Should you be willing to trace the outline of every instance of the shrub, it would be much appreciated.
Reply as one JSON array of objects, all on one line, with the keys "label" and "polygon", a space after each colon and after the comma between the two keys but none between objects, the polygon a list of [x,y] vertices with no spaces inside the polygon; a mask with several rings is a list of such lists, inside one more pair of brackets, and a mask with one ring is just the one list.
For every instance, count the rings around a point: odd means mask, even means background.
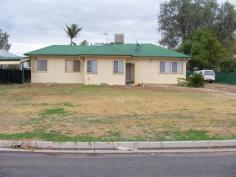
[{"label": "shrub", "polygon": [[177,79],[178,83],[179,86],[192,87],[196,87],[196,88],[200,87],[204,87],[204,79],[202,75],[200,74],[194,73],[194,74],[188,77],[186,78],[188,79],[180,78]]},{"label": "shrub", "polygon": [[191,87],[196,87],[196,88],[200,87],[204,87],[204,79],[202,75],[197,73],[194,73],[194,74],[187,78],[188,86]]},{"label": "shrub", "polygon": [[178,78],[177,81],[179,86],[184,86],[184,87],[188,86],[188,81],[186,79],[182,78]]}]

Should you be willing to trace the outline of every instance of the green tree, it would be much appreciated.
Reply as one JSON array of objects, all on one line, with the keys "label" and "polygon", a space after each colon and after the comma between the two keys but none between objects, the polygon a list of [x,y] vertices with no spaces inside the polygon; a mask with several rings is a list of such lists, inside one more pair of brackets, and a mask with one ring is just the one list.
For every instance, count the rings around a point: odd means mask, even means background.
[{"label": "green tree", "polygon": [[226,58],[228,59],[224,59],[220,64],[220,70],[223,72],[232,72],[236,71],[236,59],[234,58]]},{"label": "green tree", "polygon": [[0,49],[2,49],[9,50],[11,46],[11,43],[10,45],[8,40],[9,38],[9,34],[5,32],[3,32],[0,28]]},{"label": "green tree", "polygon": [[235,40],[236,37],[234,37],[234,39],[230,46],[228,48],[229,51],[231,56],[232,56],[236,55],[236,38]]},{"label": "green tree", "polygon": [[218,12],[216,18],[215,23],[213,26],[216,33],[221,42],[223,43],[226,48],[227,46],[227,48],[231,46],[233,41],[234,41],[234,33],[236,29],[236,11],[233,5],[228,2],[226,2],[220,6],[222,7],[218,9]]},{"label": "green tree", "polygon": [[236,30],[236,11],[233,5],[226,1],[221,7],[216,0],[171,0],[165,2],[160,5],[160,11],[158,16],[159,30],[162,34],[161,44],[170,48],[176,48],[184,42],[192,38],[192,34],[197,30],[201,29],[202,27],[206,26],[211,29],[214,30],[219,39],[225,46],[232,41],[233,32]]},{"label": "green tree", "polygon": [[227,52],[226,50],[218,39],[215,33],[211,30],[205,27],[193,33],[192,39],[190,40],[185,41],[179,49],[181,51],[182,51],[187,54],[192,55],[192,59],[190,62],[190,67],[192,70],[195,66],[199,69],[213,69],[219,66],[219,65],[223,59],[227,57]]},{"label": "green tree", "polygon": [[75,44],[77,43],[73,42],[73,39],[77,37],[79,34],[79,32],[83,29],[76,24],[71,24],[71,26],[66,25],[66,28],[65,26],[64,30],[69,38],[70,38],[70,45],[77,45]]}]

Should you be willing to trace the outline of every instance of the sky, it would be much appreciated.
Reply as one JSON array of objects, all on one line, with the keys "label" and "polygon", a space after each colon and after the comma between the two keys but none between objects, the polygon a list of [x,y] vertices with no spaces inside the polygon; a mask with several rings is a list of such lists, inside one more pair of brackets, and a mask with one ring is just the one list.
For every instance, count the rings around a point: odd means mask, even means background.
[{"label": "sky", "polygon": [[[152,43],[157,44],[161,37],[161,33],[157,31],[157,16],[160,3],[166,0],[1,0],[0,5],[1,12],[0,19],[0,29],[10,34],[10,39],[11,47],[10,52],[20,55],[33,50],[55,44],[69,44],[69,40],[63,28],[67,23],[68,25],[75,23],[83,28],[75,42],[79,43],[83,40],[87,40],[91,43],[99,43],[112,42],[115,33],[123,33],[125,36],[125,42],[130,43],[140,42],[141,43]],[[228,1],[236,5],[236,0],[230,0]],[[225,0],[217,0],[221,3]],[[104,35],[106,32],[108,36]]]}]

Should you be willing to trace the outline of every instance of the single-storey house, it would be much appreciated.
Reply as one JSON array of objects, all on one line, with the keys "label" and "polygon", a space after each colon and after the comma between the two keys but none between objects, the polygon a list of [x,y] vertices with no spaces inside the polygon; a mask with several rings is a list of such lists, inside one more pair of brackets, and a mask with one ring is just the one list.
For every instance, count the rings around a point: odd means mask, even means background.
[{"label": "single-storey house", "polygon": [[131,83],[169,84],[173,84],[177,83],[177,78],[186,78],[186,63],[189,57],[187,55],[163,48],[153,44],[143,44],[114,43],[110,44],[85,46],[61,45],[54,45],[26,53],[25,55],[31,57],[31,83],[71,83],[94,84],[123,85]]}]

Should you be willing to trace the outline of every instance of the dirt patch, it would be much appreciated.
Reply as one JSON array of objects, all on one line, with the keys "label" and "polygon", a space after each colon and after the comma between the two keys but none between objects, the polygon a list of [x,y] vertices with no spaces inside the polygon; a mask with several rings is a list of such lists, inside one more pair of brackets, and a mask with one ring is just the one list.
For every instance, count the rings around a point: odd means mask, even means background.
[{"label": "dirt patch", "polygon": [[232,85],[222,84],[206,84],[206,88],[215,90],[220,91],[234,93],[236,94],[236,85]]}]

